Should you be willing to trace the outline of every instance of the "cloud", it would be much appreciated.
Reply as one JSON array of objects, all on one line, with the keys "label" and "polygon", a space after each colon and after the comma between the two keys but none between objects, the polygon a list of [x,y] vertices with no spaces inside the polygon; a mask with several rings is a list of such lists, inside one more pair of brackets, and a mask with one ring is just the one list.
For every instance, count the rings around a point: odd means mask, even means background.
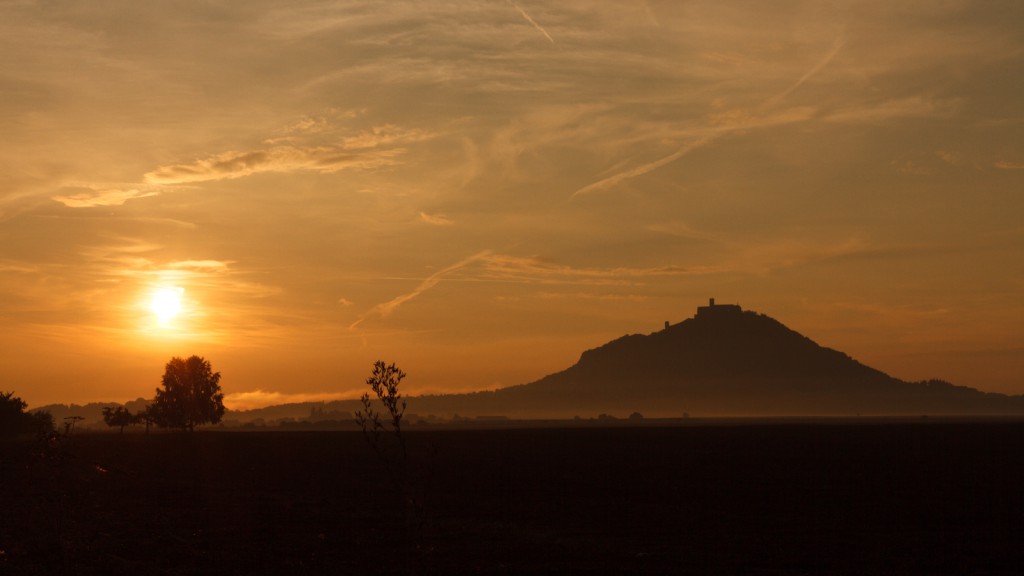
[{"label": "cloud", "polygon": [[808,107],[794,107],[761,117],[754,116],[745,111],[737,110],[724,116],[715,116],[712,123],[720,125],[698,131],[699,135],[671,154],[639,166],[619,172],[600,180],[579,188],[570,195],[570,200],[596,191],[607,190],[626,180],[632,179],[646,174],[678,160],[728,134],[741,132],[747,130],[764,128],[809,120],[813,117],[816,111]]},{"label": "cloud", "polygon": [[341,138],[341,147],[346,150],[364,150],[399,143],[416,142],[432,138],[433,134],[419,130],[405,130],[391,124],[386,124],[358,134],[353,136],[349,136]]},{"label": "cloud", "polygon": [[822,119],[829,122],[848,123],[875,123],[889,120],[893,118],[932,116],[946,115],[954,111],[960,104],[960,99],[946,99],[942,100],[919,96],[914,97],[895,99],[869,104],[860,103],[842,108],[836,111],[824,115]]},{"label": "cloud", "polygon": [[[733,109],[726,112],[719,112],[711,117],[711,127],[700,130],[701,134],[671,154],[645,164],[618,173],[578,189],[570,195],[570,199],[596,191],[606,190],[624,181],[641,176],[667,165],[710,143],[725,134],[739,130],[768,127],[810,118],[813,112],[807,107],[793,108],[779,112],[772,112],[780,102],[823,69],[833,60],[845,43],[845,38],[841,35],[835,38],[831,47],[824,56],[784,91],[762,102],[757,108],[758,112],[754,113],[741,109]],[[725,57],[720,53],[702,53],[704,57],[714,61],[721,61]],[[738,61],[733,55],[727,60]]]},{"label": "cloud", "polygon": [[231,263],[230,262],[213,260],[188,260],[184,261],[178,261],[167,264],[167,268],[179,270],[190,270],[198,272],[209,272],[226,271]]},{"label": "cloud", "polygon": [[909,244],[867,242],[856,235],[845,239],[823,240],[813,243],[798,239],[788,239],[752,244],[735,243],[735,253],[724,266],[725,270],[746,274],[765,274],[780,270],[798,268],[828,263],[866,262],[895,259],[918,259],[938,255],[945,256],[956,250],[977,249],[982,243],[968,248],[925,242]]},{"label": "cloud", "polygon": [[997,168],[1005,170],[1024,170],[1024,162],[1013,162],[1003,160],[1005,161],[998,161],[993,165]]},{"label": "cloud", "polygon": [[230,410],[236,411],[251,410],[270,406],[293,403],[314,402],[322,402],[351,399],[358,397],[355,393],[285,393],[257,389],[251,391],[226,393],[223,399],[224,405]]},{"label": "cloud", "polygon": [[81,208],[119,206],[132,199],[154,196],[158,193],[154,191],[141,191],[135,188],[129,189],[109,188],[96,190],[91,188],[80,192],[53,196],[51,199],[71,208]]},{"label": "cloud", "polygon": [[481,251],[433,274],[421,282],[413,291],[396,297],[386,302],[377,305],[361,315],[357,320],[350,325],[350,329],[354,329],[366,319],[371,316],[386,318],[403,304],[417,297],[421,294],[437,285],[445,276],[489,255],[490,251]]},{"label": "cloud", "polygon": [[446,216],[441,214],[430,214],[423,212],[419,212],[419,219],[423,222],[434,225],[443,226],[449,226],[455,224],[452,220]]},{"label": "cloud", "polygon": [[24,263],[13,261],[0,261],[0,272],[11,273],[18,273],[31,274],[39,272],[39,267],[34,265],[29,265]]},{"label": "cloud", "polygon": [[586,300],[606,302],[641,302],[649,300],[648,296],[637,294],[594,293],[584,292],[573,292],[569,293],[555,292],[542,292],[537,295],[540,299],[551,300],[571,300],[573,301]]},{"label": "cloud", "polygon": [[650,267],[575,267],[552,262],[536,257],[525,257],[489,254],[480,259],[486,264],[480,278],[495,281],[547,284],[627,284],[632,280],[650,277],[679,276],[706,272],[706,269],[681,267],[673,265]]},{"label": "cloud", "polygon": [[734,51],[705,51],[698,54],[701,58],[719,64],[727,64],[741,66],[749,65],[752,61],[747,57]]},{"label": "cloud", "polygon": [[405,152],[404,148],[396,146],[430,139],[433,135],[417,130],[404,130],[392,125],[384,125],[356,135],[341,138],[333,144],[317,146],[279,145],[257,150],[224,152],[192,162],[160,167],[146,174],[145,181],[151,184],[170,185],[239,178],[259,173],[272,172],[310,171],[327,173],[350,169],[371,169],[399,163],[397,158]]},{"label": "cloud", "polygon": [[105,244],[83,246],[78,250],[83,262],[105,273],[112,275],[132,275],[141,270],[147,270],[153,267],[152,262],[144,254],[156,251],[164,247],[160,244],[139,238],[116,236]]},{"label": "cloud", "polygon": [[226,152],[187,164],[180,164],[161,167],[145,175],[145,181],[154,184],[184,184],[238,178],[266,172],[287,172],[305,170],[327,173],[348,169],[370,169],[395,164],[396,158],[405,150],[397,149],[376,151],[369,153],[352,153],[336,147],[305,148],[286,146],[279,146],[266,150],[239,152]]},{"label": "cloud", "polygon": [[129,200],[157,195],[161,187],[237,178],[268,172],[310,171],[328,173],[349,169],[367,170],[399,163],[397,158],[406,152],[404,145],[429,139],[435,136],[422,130],[400,128],[393,124],[382,124],[356,134],[330,137],[326,144],[295,144],[296,140],[322,139],[338,129],[330,123],[337,119],[347,120],[360,115],[358,111],[341,112],[331,111],[330,116],[306,117],[285,127],[281,136],[265,140],[266,147],[252,150],[223,152],[191,162],[162,166],[145,174],[142,183],[126,186],[110,186],[96,185],[72,186],[50,199],[72,208],[121,206]]},{"label": "cloud", "polygon": [[162,261],[156,257],[164,246],[139,239],[116,237],[112,243],[82,247],[80,251],[89,274],[97,279],[118,281],[130,279],[141,284],[150,286],[172,284],[193,288],[212,289],[221,294],[230,294],[234,297],[253,298],[258,299],[280,294],[279,288],[243,279],[250,274],[235,270],[233,261],[227,260],[203,259]]},{"label": "cloud", "polygon": [[[305,116],[285,126],[280,132],[284,135],[279,138],[287,138],[299,135],[305,136],[327,132],[331,132],[338,121],[350,121],[365,114],[366,108],[350,109],[340,109],[331,107],[322,114]],[[270,143],[277,139],[269,139]]]},{"label": "cloud", "polygon": [[[625,181],[642,176],[674,162],[714,142],[725,135],[742,133],[749,130],[762,129],[816,119],[837,123],[876,123],[902,117],[913,117],[947,115],[956,109],[961,102],[956,99],[939,100],[923,97],[911,97],[867,105],[859,104],[822,114],[818,109],[806,106],[797,106],[762,114],[747,109],[735,108],[708,114],[709,126],[691,132],[691,140],[672,153],[647,163],[617,172],[607,177],[577,189],[570,196],[570,200],[591,193],[610,189]],[[1003,162],[996,165],[1001,168],[1014,169],[1015,164]]]},{"label": "cloud", "polygon": [[668,221],[664,222],[652,223],[645,228],[658,233],[675,237],[703,241],[708,241],[712,239],[709,235],[692,227],[692,226],[684,222],[678,221]]}]

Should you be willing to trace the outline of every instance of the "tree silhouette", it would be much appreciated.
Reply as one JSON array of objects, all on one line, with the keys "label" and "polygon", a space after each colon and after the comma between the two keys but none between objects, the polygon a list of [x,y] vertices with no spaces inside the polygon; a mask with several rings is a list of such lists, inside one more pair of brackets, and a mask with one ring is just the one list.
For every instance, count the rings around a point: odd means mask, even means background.
[{"label": "tree silhouette", "polygon": [[136,421],[141,422],[145,424],[145,430],[148,435],[151,426],[157,423],[157,412],[155,405],[151,404],[146,406],[143,410],[135,415]]},{"label": "tree silhouette", "polygon": [[223,395],[220,390],[219,382],[221,376],[219,372],[213,372],[210,363],[201,357],[194,355],[186,359],[174,357],[167,363],[162,380],[162,388],[156,389],[156,396],[153,406],[153,414],[156,424],[162,427],[173,427],[193,431],[195,426],[207,423],[217,424],[224,414]]},{"label": "tree silhouette", "polygon": [[30,421],[30,429],[42,438],[54,432],[55,428],[54,419],[50,412],[38,410],[28,414]]},{"label": "tree silhouette", "polygon": [[124,428],[129,425],[136,423],[138,421],[138,417],[125,408],[121,406],[114,408],[108,406],[102,409],[104,422],[111,427],[120,427],[120,431],[123,435]]},{"label": "tree silhouette", "polygon": [[11,436],[23,431],[24,413],[24,408],[28,405],[20,398],[14,396],[14,391],[0,393],[0,436]]},{"label": "tree silhouette", "polygon": [[14,436],[28,433],[45,434],[53,430],[53,417],[47,412],[41,412],[27,413],[23,410],[28,406],[20,397],[15,396],[13,391],[0,392],[0,437]]}]

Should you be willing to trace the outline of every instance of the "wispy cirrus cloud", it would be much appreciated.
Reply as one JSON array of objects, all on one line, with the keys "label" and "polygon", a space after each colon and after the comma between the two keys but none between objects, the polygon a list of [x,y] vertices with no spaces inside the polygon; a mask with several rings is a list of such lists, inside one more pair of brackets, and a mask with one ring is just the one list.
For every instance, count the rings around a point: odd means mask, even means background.
[{"label": "wispy cirrus cloud", "polygon": [[159,255],[165,246],[138,238],[117,237],[108,243],[85,246],[80,249],[83,265],[89,276],[101,282],[120,283],[127,280],[129,284],[152,286],[168,284],[178,284],[196,289],[213,290],[219,294],[245,298],[263,298],[281,293],[279,288],[250,280],[251,273],[240,271],[233,260],[207,259],[190,259],[180,260],[163,258]]},{"label": "wispy cirrus cloud", "polygon": [[0,272],[11,273],[35,273],[39,271],[39,266],[30,264],[23,262],[4,260],[0,260]]},{"label": "wispy cirrus cloud", "polygon": [[398,156],[405,152],[402,148],[367,152],[350,152],[338,147],[322,147],[306,148],[290,146],[278,146],[262,150],[226,152],[190,163],[164,166],[146,174],[145,179],[148,183],[165,185],[184,184],[239,178],[265,172],[289,172],[303,170],[328,173],[348,169],[370,169],[395,164]]},{"label": "wispy cirrus cloud", "polygon": [[156,196],[171,186],[241,178],[261,173],[306,171],[328,173],[346,170],[367,170],[399,164],[407,145],[433,138],[435,134],[420,129],[405,129],[393,124],[384,124],[352,134],[344,134],[335,123],[339,120],[351,120],[359,115],[359,111],[331,111],[328,115],[303,118],[283,128],[280,135],[263,140],[263,146],[247,150],[231,150],[213,154],[193,161],[161,166],[144,174],[142,182],[126,184],[85,183],[68,185],[49,198],[70,208],[86,208],[120,206],[133,199]]},{"label": "wispy cirrus cloud", "polygon": [[476,277],[483,280],[523,283],[532,283],[550,285],[566,284],[585,285],[621,285],[633,283],[644,278],[708,273],[710,269],[698,267],[686,267],[671,265],[648,267],[577,267],[550,261],[537,257],[526,257],[496,254],[489,254],[482,259],[483,268]]},{"label": "wispy cirrus cloud", "polygon": [[[481,259],[481,269],[470,273],[466,279],[501,282],[535,284],[543,286],[642,286],[649,281],[658,278],[689,277],[702,277],[726,274],[759,275],[778,270],[793,268],[837,260],[885,258],[935,253],[946,248],[932,245],[884,245],[872,244],[858,237],[850,237],[811,245],[795,239],[752,245],[712,238],[701,234],[694,237],[725,246],[731,254],[712,264],[670,265],[643,267],[576,267],[549,261],[541,258],[491,254]],[[588,292],[590,298],[601,299],[602,293]],[[608,298],[622,298],[621,294],[612,294]]]},{"label": "wispy cirrus cloud", "polygon": [[576,291],[578,292],[542,292],[538,294],[539,298],[547,300],[570,300],[575,301],[586,300],[606,302],[643,302],[649,300],[648,296],[640,294],[593,293]]},{"label": "wispy cirrus cloud", "polygon": [[[293,141],[313,135],[328,133],[336,129],[337,122],[350,121],[366,113],[366,109],[352,109],[340,110],[332,108],[322,114],[305,116],[289,124],[282,128],[279,135],[268,138],[263,142],[267,144],[276,144],[283,141]],[[389,125],[382,128],[394,128]]]},{"label": "wispy cirrus cloud", "polygon": [[890,120],[896,118],[908,118],[930,116],[940,116],[952,113],[960,104],[959,99],[939,99],[921,96],[915,96],[906,98],[894,99],[877,102],[860,103],[840,108],[823,115],[821,119],[828,122],[845,123],[875,123]]},{"label": "wispy cirrus cloud", "polygon": [[176,261],[168,263],[166,267],[171,269],[182,270],[190,270],[200,272],[209,272],[226,271],[232,263],[231,261],[208,260],[185,260],[183,261]]},{"label": "wispy cirrus cloud", "polygon": [[726,135],[748,130],[759,129],[806,121],[814,117],[816,110],[809,107],[794,107],[760,117],[743,110],[735,110],[727,114],[717,113],[711,117],[711,126],[694,131],[691,139],[672,153],[652,161],[618,172],[575,190],[570,196],[570,200],[591,193],[610,189],[625,181],[642,176],[670,164],[711,143]]},{"label": "wispy cirrus cloud", "polygon": [[88,188],[75,192],[70,192],[52,196],[51,199],[71,208],[82,208],[120,206],[132,199],[154,196],[158,193],[152,190],[142,191],[136,188],[108,188],[96,189]]},{"label": "wispy cirrus cloud", "polygon": [[840,35],[834,41],[832,46],[821,59],[817,62],[784,91],[762,102],[754,113],[738,110],[724,116],[720,114],[711,126],[699,130],[699,135],[693,138],[673,153],[658,159],[612,175],[578,189],[570,196],[570,200],[582,195],[611,188],[624,181],[641,176],[667,165],[707,145],[723,135],[740,130],[768,127],[810,118],[812,111],[806,107],[777,110],[780,103],[823,69],[833,60],[845,43],[845,37]]},{"label": "wispy cirrus cloud", "polygon": [[390,124],[354,135],[342,137],[332,144],[312,146],[286,145],[277,145],[255,150],[222,152],[193,162],[164,166],[145,174],[145,181],[150,184],[171,185],[239,178],[259,173],[276,172],[310,171],[327,173],[350,169],[371,169],[398,163],[398,157],[407,151],[401,145],[426,140],[434,135],[418,130],[402,130]]},{"label": "wispy cirrus cloud", "polygon": [[439,226],[450,226],[454,224],[454,221],[442,214],[430,214],[420,211],[419,216],[420,221],[429,224]]}]

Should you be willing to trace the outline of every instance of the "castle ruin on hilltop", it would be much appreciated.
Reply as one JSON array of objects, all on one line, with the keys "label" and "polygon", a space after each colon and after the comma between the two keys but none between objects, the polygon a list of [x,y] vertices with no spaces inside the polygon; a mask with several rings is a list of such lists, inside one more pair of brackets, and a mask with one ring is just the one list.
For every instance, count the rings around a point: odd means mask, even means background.
[{"label": "castle ruin on hilltop", "polygon": [[[742,308],[737,304],[716,304],[714,298],[710,298],[708,306],[698,306],[695,318],[721,317],[723,315],[730,315],[742,313]],[[664,329],[668,330],[671,326],[670,322],[666,320],[664,324]]]},{"label": "castle ruin on hilltop", "polygon": [[717,316],[725,314],[734,314],[742,312],[741,307],[737,304],[716,304],[714,298],[710,298],[708,306],[698,306],[697,309],[696,317],[704,317]]}]

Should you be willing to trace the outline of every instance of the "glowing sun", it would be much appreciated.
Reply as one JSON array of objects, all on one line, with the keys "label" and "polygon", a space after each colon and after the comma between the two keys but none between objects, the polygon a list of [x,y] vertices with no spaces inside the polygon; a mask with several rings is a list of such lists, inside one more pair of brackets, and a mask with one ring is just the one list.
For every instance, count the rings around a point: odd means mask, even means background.
[{"label": "glowing sun", "polygon": [[181,312],[181,296],[184,291],[182,288],[174,287],[169,287],[160,289],[154,293],[150,305],[151,309],[155,313],[161,324],[165,324],[171,320]]}]

